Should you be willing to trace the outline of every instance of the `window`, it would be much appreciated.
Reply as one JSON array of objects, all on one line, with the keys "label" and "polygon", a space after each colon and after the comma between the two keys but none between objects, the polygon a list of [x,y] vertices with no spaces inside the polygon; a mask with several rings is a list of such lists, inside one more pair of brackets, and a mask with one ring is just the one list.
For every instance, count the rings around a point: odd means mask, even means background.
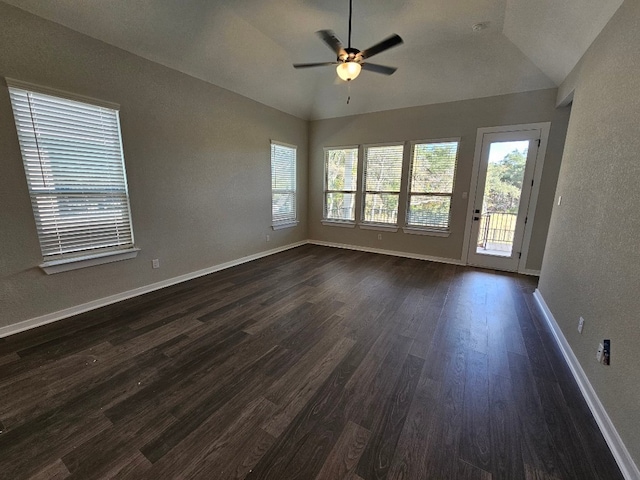
[{"label": "window", "polygon": [[430,229],[448,229],[450,220],[450,209],[453,190],[458,148],[458,141],[438,141],[440,142],[417,143],[413,145],[410,173],[407,220],[407,227]]},{"label": "window", "polygon": [[365,148],[364,175],[365,182],[364,203],[364,222],[397,225],[398,204],[402,173],[403,153],[403,145],[392,145],[390,146],[369,146]]},{"label": "window", "polygon": [[48,262],[63,264],[91,257],[107,256],[112,252],[120,253],[133,247],[133,236],[117,106],[107,107],[52,95],[45,89],[33,91],[33,86],[8,80],[11,101],[40,244],[46,267]]},{"label": "window", "polygon": [[331,221],[340,221],[355,222],[355,203],[357,184],[358,147],[351,148],[325,148],[325,188],[324,219]]},{"label": "window", "polygon": [[271,171],[272,193],[272,224],[274,228],[283,228],[295,225],[296,223],[296,147],[274,142],[271,142]]}]

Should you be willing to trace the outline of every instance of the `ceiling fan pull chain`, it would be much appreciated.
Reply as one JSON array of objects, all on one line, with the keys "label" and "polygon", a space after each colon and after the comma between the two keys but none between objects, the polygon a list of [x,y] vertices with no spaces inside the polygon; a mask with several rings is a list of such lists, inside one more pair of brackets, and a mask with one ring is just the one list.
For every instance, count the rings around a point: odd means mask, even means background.
[{"label": "ceiling fan pull chain", "polygon": [[347,105],[350,103],[350,98],[351,83],[349,80],[347,83],[348,88],[348,92]]}]

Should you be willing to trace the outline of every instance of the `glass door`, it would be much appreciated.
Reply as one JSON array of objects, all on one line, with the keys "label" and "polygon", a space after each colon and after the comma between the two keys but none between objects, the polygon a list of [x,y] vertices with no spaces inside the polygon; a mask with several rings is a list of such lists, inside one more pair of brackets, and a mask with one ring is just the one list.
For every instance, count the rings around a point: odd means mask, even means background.
[{"label": "glass door", "polygon": [[520,259],[533,176],[541,130],[529,130],[525,131],[484,134],[474,205],[473,221],[468,254],[468,264],[503,270],[517,271]]}]

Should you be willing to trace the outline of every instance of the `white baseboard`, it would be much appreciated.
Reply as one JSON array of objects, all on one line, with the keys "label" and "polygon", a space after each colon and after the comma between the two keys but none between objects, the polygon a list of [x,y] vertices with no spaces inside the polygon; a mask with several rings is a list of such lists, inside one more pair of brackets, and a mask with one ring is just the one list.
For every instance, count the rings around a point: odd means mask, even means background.
[{"label": "white baseboard", "polygon": [[460,265],[464,264],[459,260],[444,258],[379,249],[362,247],[344,244],[305,240],[296,243],[246,256],[238,259],[179,276],[113,295],[95,300],[79,305],[6,326],[0,328],[0,338],[5,337],[61,320],[69,317],[115,303],[196,278],[232,267],[309,243],[326,246],[356,250],[402,257]]},{"label": "white baseboard", "polygon": [[307,240],[254,254],[193,272],[113,295],[48,314],[16,323],[8,326],[0,327],[0,338],[11,335],[70,317],[82,313],[157,290],[186,281],[229,268],[306,244]]},{"label": "white baseboard", "polygon": [[553,315],[539,290],[535,289],[534,297],[543,316],[549,325],[569,367],[611,451],[625,479],[630,480],[640,480],[640,471],[629,453],[591,384]]},{"label": "white baseboard", "polygon": [[365,247],[348,244],[344,244],[314,240],[308,240],[308,243],[316,245],[332,247],[366,252],[400,257],[444,263],[458,265],[466,265],[460,260],[442,257],[438,257],[397,251]]}]

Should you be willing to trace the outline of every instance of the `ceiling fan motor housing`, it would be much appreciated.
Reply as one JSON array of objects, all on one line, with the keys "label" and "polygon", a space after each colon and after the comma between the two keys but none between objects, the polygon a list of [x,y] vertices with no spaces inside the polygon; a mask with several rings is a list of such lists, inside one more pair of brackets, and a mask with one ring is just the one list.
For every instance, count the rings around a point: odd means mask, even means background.
[{"label": "ceiling fan motor housing", "polygon": [[358,54],[360,54],[360,50],[353,48],[349,47],[344,49],[344,53],[342,53],[338,56],[337,60],[341,62],[356,62],[360,63],[362,59],[362,56]]}]

